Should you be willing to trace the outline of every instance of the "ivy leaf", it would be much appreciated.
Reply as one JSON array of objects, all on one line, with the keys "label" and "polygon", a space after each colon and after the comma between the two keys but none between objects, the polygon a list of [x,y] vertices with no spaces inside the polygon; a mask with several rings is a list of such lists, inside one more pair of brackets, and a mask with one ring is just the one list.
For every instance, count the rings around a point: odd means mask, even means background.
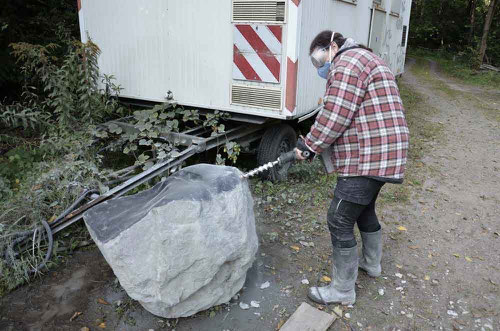
[{"label": "ivy leaf", "polygon": [[170,152],[170,157],[175,158],[181,155],[177,150],[174,150]]},{"label": "ivy leaf", "polygon": [[136,133],[131,133],[133,134],[125,135],[125,139],[126,139],[130,142],[132,142],[138,138],[138,134]]},{"label": "ivy leaf", "polygon": [[144,172],[145,171],[152,167],[155,164],[151,161],[149,161],[145,163],[143,167]]},{"label": "ivy leaf", "polygon": [[167,154],[166,155],[165,150],[164,152],[163,150],[159,152],[157,158],[161,160],[165,158],[166,158]]},{"label": "ivy leaf", "polygon": [[138,160],[139,163],[143,163],[147,161],[150,157],[147,155],[143,153],[144,154],[139,155]]},{"label": "ivy leaf", "polygon": [[108,128],[111,133],[119,134],[123,132],[122,128],[117,125],[113,123],[109,124],[108,123]]},{"label": "ivy leaf", "polygon": [[225,164],[225,160],[226,159],[222,158],[221,154],[217,154],[216,159],[216,164],[219,165],[223,165]]}]

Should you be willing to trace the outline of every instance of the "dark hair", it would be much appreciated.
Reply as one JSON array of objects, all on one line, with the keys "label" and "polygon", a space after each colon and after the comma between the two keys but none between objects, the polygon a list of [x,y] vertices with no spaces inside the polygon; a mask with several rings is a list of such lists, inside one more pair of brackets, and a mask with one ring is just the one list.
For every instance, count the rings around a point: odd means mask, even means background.
[{"label": "dark hair", "polygon": [[[327,30],[320,32],[311,42],[309,55],[311,55],[313,52],[317,47],[322,48],[323,48],[327,47],[330,43],[333,31]],[[340,48],[343,46],[346,40],[341,33],[335,32],[335,34],[333,40],[338,46]],[[365,46],[361,44],[357,45],[361,48],[368,50],[372,52],[372,49]]]}]

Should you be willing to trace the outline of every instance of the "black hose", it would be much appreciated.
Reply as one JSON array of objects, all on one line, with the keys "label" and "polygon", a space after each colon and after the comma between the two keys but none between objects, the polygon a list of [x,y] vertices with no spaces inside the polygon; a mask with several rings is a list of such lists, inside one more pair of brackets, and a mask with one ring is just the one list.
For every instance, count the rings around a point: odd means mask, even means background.
[{"label": "black hose", "polygon": [[76,200],[61,214],[50,224],[53,226],[59,224],[61,220],[76,208],[80,202],[84,200],[86,196],[92,193],[99,193],[99,191],[97,190],[87,190]]},{"label": "black hose", "polygon": [[[22,232],[23,236],[19,236],[10,243],[7,247],[4,253],[4,259],[8,265],[13,266],[16,256],[20,254],[14,251],[14,246],[22,242],[32,235],[37,231],[42,230],[42,227],[38,227],[34,230]],[[53,246],[53,235],[50,226],[46,221],[42,220],[42,224],[44,229],[47,234],[48,240],[48,248],[44,260],[36,267],[27,271],[28,274],[32,274],[37,272],[46,265],[47,262],[49,261],[52,254]]]},{"label": "black hose", "polygon": [[[54,226],[58,224],[70,213],[91,193],[98,193],[98,190],[87,190],[79,197],[50,224],[44,220],[41,221],[48,238],[48,248],[44,260],[36,267],[27,271],[28,274],[32,274],[37,272],[46,265],[52,255],[53,245],[53,235],[51,225]],[[12,234],[13,240],[6,248],[3,255],[7,265],[13,266],[16,258],[20,253],[15,252],[14,247],[24,241],[35,233],[35,231],[42,230],[41,226],[34,229]]]},{"label": "black hose", "polygon": [[36,268],[28,270],[28,273],[31,274],[37,273],[40,269],[44,267],[48,261],[49,261],[52,254],[53,246],[53,236],[52,231],[49,225],[46,221],[42,220],[42,224],[45,229],[46,232],[48,237],[48,247],[47,252],[44,259]]},{"label": "black hose", "polygon": [[14,263],[15,258],[19,253],[14,252],[14,246],[17,244],[22,242],[32,234],[33,234],[35,230],[30,230],[32,231],[27,231],[20,233],[14,234],[15,239],[9,244],[5,250],[4,254],[4,258],[7,264],[12,266]]}]

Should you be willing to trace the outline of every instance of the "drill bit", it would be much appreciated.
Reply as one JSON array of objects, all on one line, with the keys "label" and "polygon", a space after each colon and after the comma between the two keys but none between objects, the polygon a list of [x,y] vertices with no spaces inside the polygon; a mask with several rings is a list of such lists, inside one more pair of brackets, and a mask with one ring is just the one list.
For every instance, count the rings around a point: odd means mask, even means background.
[{"label": "drill bit", "polygon": [[[281,166],[288,163],[293,162],[297,159],[295,150],[293,150],[286,153],[281,154],[276,161],[269,162],[244,174],[240,177],[244,178],[248,178],[256,175],[272,168],[278,165]],[[302,154],[305,158],[309,157],[310,153],[309,151],[303,151]]]},{"label": "drill bit", "polygon": [[278,160],[271,162],[269,162],[244,174],[243,173],[242,178],[248,178],[256,175],[270,169],[279,164],[279,158]]}]

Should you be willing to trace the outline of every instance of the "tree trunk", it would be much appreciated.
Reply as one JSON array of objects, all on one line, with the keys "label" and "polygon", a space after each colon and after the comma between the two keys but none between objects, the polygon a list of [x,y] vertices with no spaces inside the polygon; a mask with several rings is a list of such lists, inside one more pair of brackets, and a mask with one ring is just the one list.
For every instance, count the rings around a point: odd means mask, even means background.
[{"label": "tree trunk", "polygon": [[469,31],[468,42],[470,45],[473,43],[474,37],[474,30],[475,18],[476,0],[469,0],[469,7],[468,5],[469,16],[470,20],[469,18],[470,27]]},{"label": "tree trunk", "polygon": [[487,46],[487,40],[489,31],[494,14],[494,9],[496,4],[496,0],[490,0],[490,5],[487,13],[483,31],[482,39],[480,44],[478,61],[477,62],[477,67],[480,67],[483,62],[483,61]]}]

